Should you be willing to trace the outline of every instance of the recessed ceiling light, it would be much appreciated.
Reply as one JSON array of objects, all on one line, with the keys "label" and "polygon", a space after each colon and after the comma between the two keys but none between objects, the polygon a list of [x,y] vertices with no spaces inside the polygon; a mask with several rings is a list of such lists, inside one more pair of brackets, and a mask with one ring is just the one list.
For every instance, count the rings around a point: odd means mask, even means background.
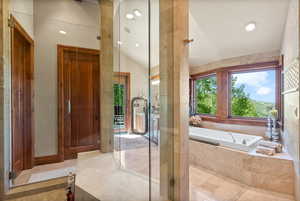
[{"label": "recessed ceiling light", "polygon": [[135,46],[138,47],[141,45],[138,43],[136,43]]},{"label": "recessed ceiling light", "polygon": [[59,33],[65,35],[68,33],[62,30],[60,30]]},{"label": "recessed ceiling light", "polygon": [[248,32],[254,31],[256,28],[256,23],[254,22],[250,22],[245,26],[245,30]]},{"label": "recessed ceiling light", "polygon": [[131,13],[127,13],[126,16],[127,19],[132,20],[134,19],[134,15]]},{"label": "recessed ceiling light", "polygon": [[140,10],[136,9],[133,10],[133,11],[135,15],[139,17],[143,15],[142,14]]}]

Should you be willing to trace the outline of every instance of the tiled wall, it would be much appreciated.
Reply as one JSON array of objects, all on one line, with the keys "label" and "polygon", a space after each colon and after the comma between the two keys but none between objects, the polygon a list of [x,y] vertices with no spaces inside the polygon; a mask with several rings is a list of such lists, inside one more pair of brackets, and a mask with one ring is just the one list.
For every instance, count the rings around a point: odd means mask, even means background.
[{"label": "tiled wall", "polygon": [[250,186],[254,187],[292,195],[294,192],[294,185],[293,162],[289,160],[275,158],[250,155],[248,153],[217,146],[210,145],[195,141],[190,140],[190,164],[196,166],[202,167],[213,171],[217,174],[230,178]]},{"label": "tiled wall", "polygon": [[241,133],[246,134],[260,136],[265,136],[266,128],[267,127],[261,126],[256,126],[244,125],[232,124],[214,123],[216,122],[203,121],[201,125],[202,127],[212,129],[220,130],[224,131]]},{"label": "tiled wall", "polygon": [[[284,115],[285,123],[284,140],[290,154],[294,158],[296,180],[295,181],[296,184],[295,189],[296,189],[295,193],[298,201],[300,200],[300,145],[299,122],[299,92],[294,92],[285,95],[284,101],[284,105],[285,113]],[[299,0],[291,0],[288,14],[284,36],[281,51],[284,56],[284,69],[286,70],[295,60],[299,55]],[[285,73],[284,79],[289,79],[288,73]],[[299,71],[299,64],[298,66],[298,73]],[[299,78],[299,74],[297,77]]]}]

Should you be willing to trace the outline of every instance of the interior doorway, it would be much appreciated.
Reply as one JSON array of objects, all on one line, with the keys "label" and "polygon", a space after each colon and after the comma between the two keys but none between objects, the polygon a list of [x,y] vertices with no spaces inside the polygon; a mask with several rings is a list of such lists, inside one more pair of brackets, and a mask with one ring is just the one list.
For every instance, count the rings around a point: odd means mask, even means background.
[{"label": "interior doorway", "polygon": [[128,72],[115,72],[114,75],[114,96],[115,94],[114,101],[114,114],[115,112],[114,119],[114,126],[118,128],[118,132],[128,132],[130,129],[131,122],[130,105],[131,98],[130,91],[130,73]]},{"label": "interior doorway", "polygon": [[12,15],[11,17],[11,34],[12,42],[11,46],[12,62],[11,80],[12,88],[11,86],[12,92],[12,138],[12,171],[15,175],[19,174],[23,170],[33,168],[34,148],[33,139],[33,82],[34,60],[34,42],[24,29]]},{"label": "interior doorway", "polygon": [[58,45],[58,56],[59,88],[59,152],[62,159],[68,159],[77,158],[77,153],[95,150],[98,150],[100,146],[100,95],[100,82],[99,78],[100,72],[100,62],[99,57],[100,51],[98,50],[66,46]]}]

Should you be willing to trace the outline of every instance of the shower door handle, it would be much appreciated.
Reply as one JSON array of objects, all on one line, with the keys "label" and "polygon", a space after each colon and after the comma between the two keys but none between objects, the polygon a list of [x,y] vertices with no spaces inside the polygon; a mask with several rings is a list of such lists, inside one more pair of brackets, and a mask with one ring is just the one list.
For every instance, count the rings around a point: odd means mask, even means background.
[{"label": "shower door handle", "polygon": [[[134,97],[131,104],[131,127],[132,133],[136,134],[143,135],[147,134],[148,130],[148,111],[149,111],[148,107],[148,103],[147,99],[140,97]],[[141,126],[143,125],[144,127]]]}]

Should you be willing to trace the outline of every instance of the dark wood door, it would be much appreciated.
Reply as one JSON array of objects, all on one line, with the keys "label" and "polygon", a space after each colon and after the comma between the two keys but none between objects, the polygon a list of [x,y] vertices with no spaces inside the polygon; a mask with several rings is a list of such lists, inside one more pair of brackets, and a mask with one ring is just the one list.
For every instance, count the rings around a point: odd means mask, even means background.
[{"label": "dark wood door", "polygon": [[100,95],[99,78],[100,68],[99,61],[99,52],[100,51],[73,47],[59,46],[59,51],[62,55],[60,56],[62,64],[60,67],[62,71],[62,84],[64,111],[63,109],[64,117],[63,125],[64,131],[64,159],[76,158],[78,152],[89,151],[99,149],[100,129],[100,100],[99,93]]},{"label": "dark wood door", "polygon": [[33,76],[33,42],[21,26],[17,22],[13,17],[14,23],[12,30],[12,168],[13,172],[18,173],[25,169],[29,169],[33,167],[33,140],[32,131],[33,125],[32,116],[33,108],[32,110],[33,90],[32,86]]}]

